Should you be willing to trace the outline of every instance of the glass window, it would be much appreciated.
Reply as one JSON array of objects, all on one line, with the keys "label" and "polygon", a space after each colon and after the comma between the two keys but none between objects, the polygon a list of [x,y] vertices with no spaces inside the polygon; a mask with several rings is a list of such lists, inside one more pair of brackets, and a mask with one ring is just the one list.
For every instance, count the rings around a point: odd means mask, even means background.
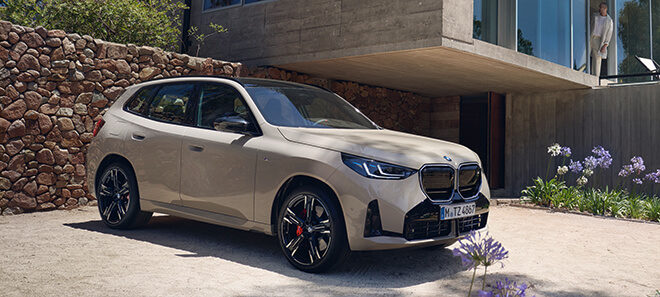
[{"label": "glass window", "polygon": [[[616,0],[616,10],[617,22],[614,29],[617,33],[617,56],[618,70],[619,74],[627,74],[648,72],[637,60],[635,56],[649,58],[651,54],[649,24],[650,20],[649,15],[649,0]],[[629,78],[622,81],[633,81],[648,80],[648,78]]]},{"label": "glass window", "polygon": [[241,0],[204,0],[204,10],[216,8],[225,7],[235,5],[239,5],[241,4]]},{"label": "glass window", "polygon": [[587,66],[588,54],[587,41],[590,37],[587,31],[587,13],[587,0],[573,0],[573,69],[583,72],[588,72]]},{"label": "glass window", "polygon": [[244,0],[244,4],[248,4],[253,3],[265,1],[266,0]]},{"label": "glass window", "polygon": [[570,39],[571,34],[570,29],[571,24],[570,13],[570,0],[558,0],[554,1],[540,0],[518,0],[518,51],[538,57],[564,66],[571,67],[570,54],[571,54]]},{"label": "glass window", "polygon": [[363,115],[354,107],[340,97],[330,92],[312,88],[278,87],[248,87],[246,89],[254,101],[261,113],[269,123],[277,126],[321,128],[377,129],[376,125]]},{"label": "glass window", "polygon": [[474,0],[473,21],[473,38],[496,44],[497,44],[497,37],[498,27],[497,23],[498,9],[498,0]]},{"label": "glass window", "polygon": [[660,59],[660,0],[652,0],[651,6],[652,8],[652,22],[653,26],[652,31],[652,58],[656,61]]},{"label": "glass window", "polygon": [[140,89],[137,93],[126,106],[125,109],[132,112],[143,115],[145,112],[145,108],[152,96],[154,92],[157,87],[155,86],[151,86]]},{"label": "glass window", "polygon": [[152,101],[149,108],[148,116],[152,118],[178,124],[189,123],[186,119],[186,112],[188,103],[194,92],[194,84],[174,84],[172,85],[166,85],[160,88],[160,89]]},{"label": "glass window", "polygon": [[228,116],[239,116],[248,121],[251,121],[251,116],[249,115],[249,111],[240,94],[236,89],[230,86],[221,84],[204,84],[201,88],[201,103],[199,107],[197,123],[198,127],[213,128],[213,124],[217,118]]}]

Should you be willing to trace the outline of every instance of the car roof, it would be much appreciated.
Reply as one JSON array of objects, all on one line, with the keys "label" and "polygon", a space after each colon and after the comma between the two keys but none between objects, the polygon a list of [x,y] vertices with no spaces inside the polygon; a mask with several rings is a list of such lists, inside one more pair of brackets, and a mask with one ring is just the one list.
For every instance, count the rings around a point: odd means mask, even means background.
[{"label": "car roof", "polygon": [[252,87],[285,88],[317,88],[316,86],[286,81],[277,80],[260,78],[246,78],[240,77],[242,78],[235,78],[235,80],[242,84],[246,88]]},{"label": "car roof", "polygon": [[188,80],[198,78],[203,78],[210,79],[214,78],[231,80],[236,82],[246,88],[255,87],[280,88],[318,89],[328,90],[319,86],[312,85],[279,80],[260,78],[239,77],[239,78],[223,76],[203,75],[185,75],[183,76],[158,78],[146,81],[133,85],[139,87],[141,86],[162,83],[174,83],[183,80]]}]

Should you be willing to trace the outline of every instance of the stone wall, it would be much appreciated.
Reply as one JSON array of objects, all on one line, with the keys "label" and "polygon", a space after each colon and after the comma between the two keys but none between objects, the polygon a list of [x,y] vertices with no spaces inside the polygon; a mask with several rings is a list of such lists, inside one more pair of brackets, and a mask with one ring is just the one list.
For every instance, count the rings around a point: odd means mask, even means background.
[{"label": "stone wall", "polygon": [[6,214],[74,207],[88,203],[95,198],[87,192],[85,164],[86,145],[91,141],[94,124],[127,86],[150,79],[191,74],[207,74],[237,76],[241,68],[240,64],[208,59],[202,59],[164,51],[156,48],[109,43],[87,36],[66,33],[60,30],[47,30],[41,27],[31,29],[0,20],[0,213]]},{"label": "stone wall", "polygon": [[272,67],[245,68],[241,76],[276,79],[317,85],[333,91],[355,106],[363,113],[377,124],[385,128],[399,131],[428,136],[433,136],[430,126],[431,99],[414,93],[366,85],[353,82],[317,78],[304,74]]}]

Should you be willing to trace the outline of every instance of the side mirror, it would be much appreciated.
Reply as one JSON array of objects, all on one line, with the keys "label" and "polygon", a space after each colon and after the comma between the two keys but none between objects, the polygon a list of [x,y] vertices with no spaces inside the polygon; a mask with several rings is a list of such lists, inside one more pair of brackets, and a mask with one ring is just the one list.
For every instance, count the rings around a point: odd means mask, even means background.
[{"label": "side mirror", "polygon": [[248,121],[241,117],[236,115],[230,116],[225,116],[214,119],[213,125],[214,129],[219,131],[234,132],[244,134],[250,134],[249,129],[251,125]]}]

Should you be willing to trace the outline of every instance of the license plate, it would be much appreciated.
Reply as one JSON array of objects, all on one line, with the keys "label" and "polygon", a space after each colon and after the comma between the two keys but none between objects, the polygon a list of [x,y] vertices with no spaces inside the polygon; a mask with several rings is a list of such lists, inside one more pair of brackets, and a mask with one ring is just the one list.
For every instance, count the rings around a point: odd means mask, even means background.
[{"label": "license plate", "polygon": [[476,207],[476,203],[465,203],[463,204],[454,204],[446,206],[441,206],[440,213],[440,220],[445,220],[466,217],[475,215]]}]

